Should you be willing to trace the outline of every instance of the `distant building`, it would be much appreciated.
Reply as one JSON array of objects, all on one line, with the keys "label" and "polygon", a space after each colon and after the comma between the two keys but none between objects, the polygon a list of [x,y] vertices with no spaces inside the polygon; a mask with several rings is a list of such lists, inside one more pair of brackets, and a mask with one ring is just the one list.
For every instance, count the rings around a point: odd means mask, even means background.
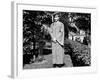
[{"label": "distant building", "polygon": [[69,32],[69,34],[67,35],[69,35],[68,39],[75,41],[79,41],[79,42],[83,43],[83,42],[85,35],[85,31],[81,30],[80,29],[79,33]]}]

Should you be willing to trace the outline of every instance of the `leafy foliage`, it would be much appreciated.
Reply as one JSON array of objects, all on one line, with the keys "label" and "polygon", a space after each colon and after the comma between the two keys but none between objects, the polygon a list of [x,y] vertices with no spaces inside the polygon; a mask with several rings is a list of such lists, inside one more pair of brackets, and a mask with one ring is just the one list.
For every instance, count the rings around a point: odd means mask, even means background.
[{"label": "leafy foliage", "polygon": [[[69,47],[68,49],[69,49],[69,52],[67,54],[69,54],[71,57],[72,58],[72,61],[74,66],[88,66],[91,65],[91,54],[90,54],[90,48],[87,47],[86,45],[81,44],[77,42],[71,41],[71,40],[68,40],[66,39],[65,45]],[[70,52],[70,53],[69,53]]]}]

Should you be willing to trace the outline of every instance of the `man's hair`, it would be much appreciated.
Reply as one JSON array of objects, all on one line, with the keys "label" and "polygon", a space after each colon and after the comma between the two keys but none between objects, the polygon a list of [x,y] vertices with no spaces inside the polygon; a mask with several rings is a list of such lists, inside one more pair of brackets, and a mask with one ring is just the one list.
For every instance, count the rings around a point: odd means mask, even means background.
[{"label": "man's hair", "polygon": [[60,15],[56,14],[53,16],[56,17],[56,16],[60,18]]}]

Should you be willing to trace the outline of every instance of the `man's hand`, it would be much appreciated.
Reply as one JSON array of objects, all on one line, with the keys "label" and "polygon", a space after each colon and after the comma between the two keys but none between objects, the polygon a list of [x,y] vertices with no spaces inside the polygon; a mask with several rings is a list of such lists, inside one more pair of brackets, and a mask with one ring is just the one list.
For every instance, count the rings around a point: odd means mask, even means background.
[{"label": "man's hand", "polygon": [[56,40],[57,39],[53,38],[53,41],[56,42]]}]

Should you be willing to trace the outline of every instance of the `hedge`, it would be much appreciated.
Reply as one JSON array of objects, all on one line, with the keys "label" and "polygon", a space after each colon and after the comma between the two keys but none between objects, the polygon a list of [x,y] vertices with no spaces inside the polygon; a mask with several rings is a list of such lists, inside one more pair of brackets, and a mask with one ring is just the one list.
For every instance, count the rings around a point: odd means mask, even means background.
[{"label": "hedge", "polygon": [[73,64],[73,66],[90,66],[91,64],[91,55],[90,48],[88,48],[88,46],[80,43],[78,42],[73,41],[66,39],[65,42],[65,48],[66,52],[65,53],[69,54],[71,57]]}]

